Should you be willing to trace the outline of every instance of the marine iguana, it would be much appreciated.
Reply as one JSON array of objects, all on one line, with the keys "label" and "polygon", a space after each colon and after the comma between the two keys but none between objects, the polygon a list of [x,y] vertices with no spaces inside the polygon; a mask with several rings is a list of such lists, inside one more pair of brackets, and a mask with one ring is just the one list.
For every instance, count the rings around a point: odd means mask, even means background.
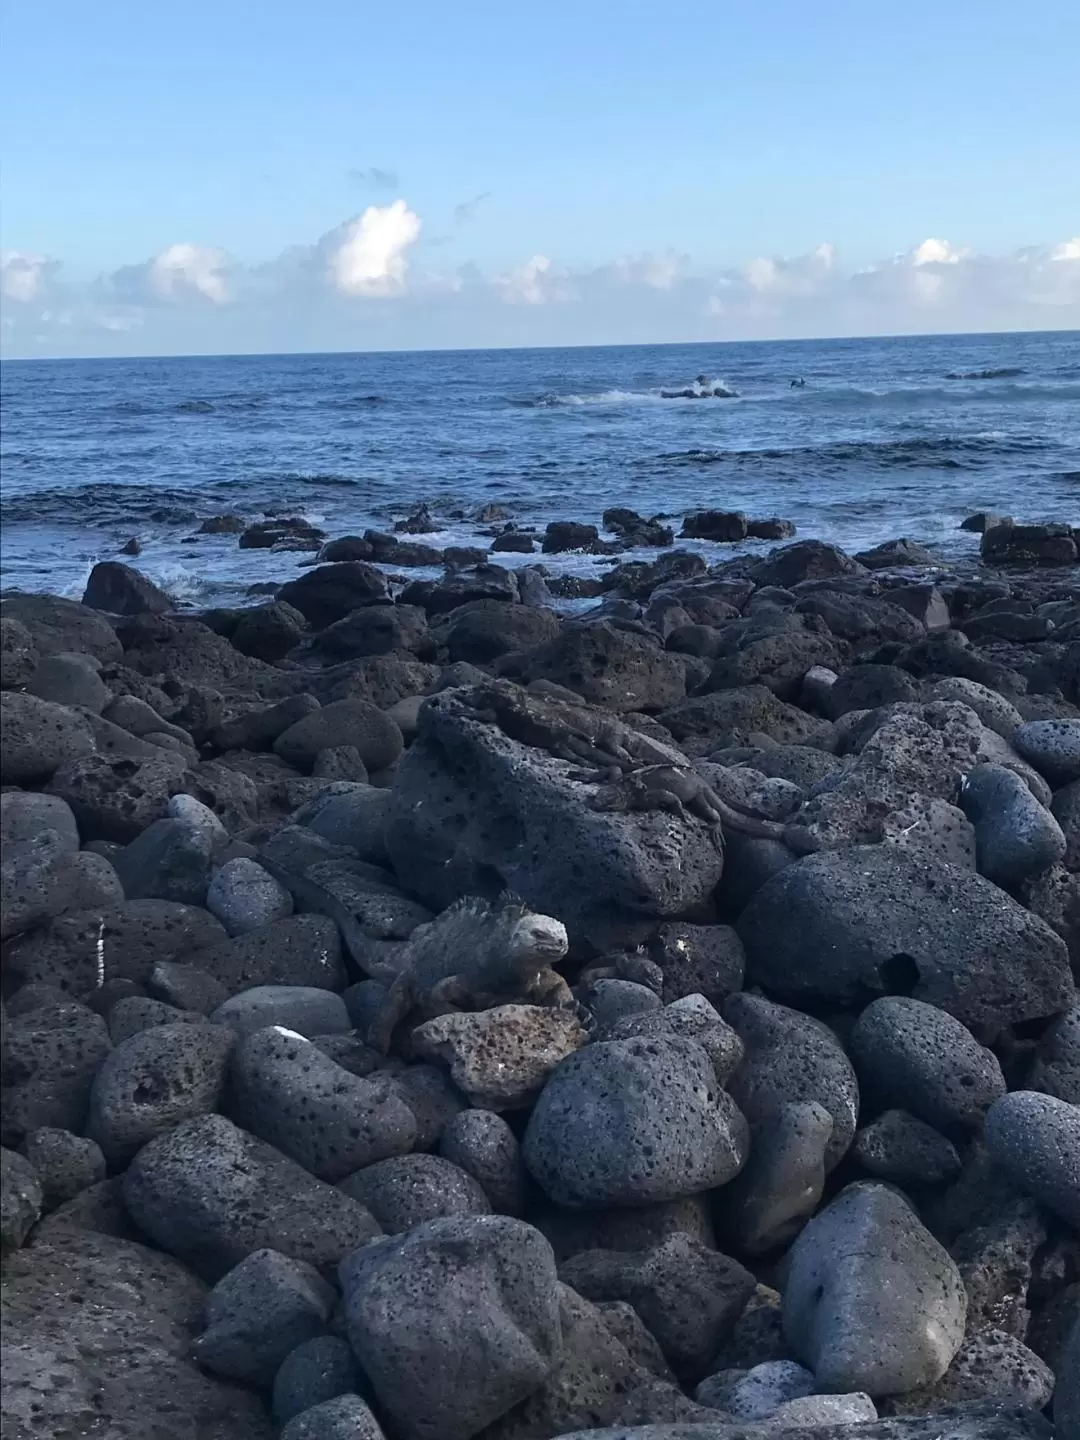
[{"label": "marine iguana", "polygon": [[688,767],[672,765],[647,765],[633,770],[599,789],[593,803],[596,809],[616,811],[665,809],[685,820],[695,817],[718,828],[725,826],[755,837],[785,841],[787,828],[784,824],[736,809],[726,800],[696,771]]},{"label": "marine iguana", "polygon": [[578,1009],[566,980],[551,967],[567,955],[568,941],[565,926],[554,918],[534,913],[518,898],[507,894],[494,904],[469,896],[455,903],[430,922],[417,928],[406,943],[404,961],[400,966],[371,968],[373,978],[389,984],[388,994],[368,1033],[368,1044],[386,1053],[396,1026],[413,1007],[426,1012],[427,1018],[461,1009],[477,1010],[514,1002]]}]

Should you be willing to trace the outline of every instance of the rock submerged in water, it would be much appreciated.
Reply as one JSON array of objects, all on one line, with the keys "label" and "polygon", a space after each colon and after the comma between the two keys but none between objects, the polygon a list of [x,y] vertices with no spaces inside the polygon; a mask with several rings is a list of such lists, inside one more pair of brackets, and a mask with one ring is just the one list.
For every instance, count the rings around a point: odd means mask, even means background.
[{"label": "rock submerged in water", "polygon": [[[723,562],[682,551],[608,568],[598,611],[559,615],[539,569],[513,571],[447,550],[447,576],[407,583],[368,561],[404,564],[425,549],[371,530],[256,609],[159,613],[138,582],[115,572],[109,612],[46,597],[3,597],[5,717],[49,716],[77,754],[26,722],[4,737],[3,1046],[5,1433],[42,1414],[59,1434],[91,1408],[123,1434],[188,1440],[194,1416],[210,1440],[270,1436],[269,1405],[287,1440],[361,1435],[543,1440],[601,1426],[614,1435],[829,1433],[859,1422],[868,1439],[1037,1439],[1052,1385],[1068,1417],[1069,1231],[1075,1227],[1078,961],[1076,592],[1066,569],[911,572],[925,558],[903,541],[852,557],[813,540]],[[387,1055],[364,1040],[431,921],[465,895],[493,902],[509,887],[570,935],[545,992],[477,987],[474,953],[444,956],[469,984],[410,986]],[[613,508],[603,519],[620,546],[670,543],[664,519]],[[556,531],[596,555],[615,547],[586,531]],[[192,1270],[217,1286],[211,1316]]]}]

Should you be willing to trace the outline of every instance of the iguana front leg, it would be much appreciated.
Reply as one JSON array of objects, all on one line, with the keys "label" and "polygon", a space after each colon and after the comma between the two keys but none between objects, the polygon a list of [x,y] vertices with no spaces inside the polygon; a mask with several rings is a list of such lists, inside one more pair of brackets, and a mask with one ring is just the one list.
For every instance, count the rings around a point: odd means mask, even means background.
[{"label": "iguana front leg", "polygon": [[547,968],[538,972],[523,988],[523,996],[527,1003],[550,1008],[575,1009],[577,1005],[569,985],[565,978],[553,969]]}]

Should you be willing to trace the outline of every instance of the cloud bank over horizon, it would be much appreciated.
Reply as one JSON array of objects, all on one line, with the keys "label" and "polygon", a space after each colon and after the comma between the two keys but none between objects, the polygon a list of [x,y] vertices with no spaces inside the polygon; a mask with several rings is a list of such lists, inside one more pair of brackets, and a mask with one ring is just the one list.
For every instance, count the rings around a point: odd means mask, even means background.
[{"label": "cloud bank over horizon", "polygon": [[[268,263],[249,265],[216,246],[180,239],[149,258],[85,282],[66,278],[61,259],[20,249],[0,251],[0,349],[6,357],[221,353],[710,341],[906,333],[1080,328],[1080,235],[992,256],[932,235],[877,263],[852,268],[835,245],[826,241],[804,255],[752,255],[741,266],[712,270],[673,250],[620,256],[594,266],[570,266],[540,252],[504,269],[485,271],[470,262],[442,270],[429,262],[438,237],[422,242],[422,219],[402,197],[387,204],[372,204],[310,243],[293,246]],[[455,224],[472,219],[488,196],[481,194],[455,208]],[[378,184],[395,178],[379,170]]]}]

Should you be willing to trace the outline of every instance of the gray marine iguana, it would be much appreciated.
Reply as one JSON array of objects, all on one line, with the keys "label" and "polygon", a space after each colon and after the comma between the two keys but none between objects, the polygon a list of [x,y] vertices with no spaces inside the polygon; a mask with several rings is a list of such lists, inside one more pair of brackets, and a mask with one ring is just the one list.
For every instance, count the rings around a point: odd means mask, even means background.
[{"label": "gray marine iguana", "polygon": [[455,1010],[478,1010],[513,1002],[578,1010],[567,981],[551,967],[568,954],[567,930],[559,920],[532,912],[520,899],[508,893],[493,904],[477,897],[465,897],[413,932],[406,944],[402,964],[368,967],[371,977],[389,986],[387,996],[368,1031],[368,1043],[386,1053],[396,1025],[415,1007],[431,1017]]}]

